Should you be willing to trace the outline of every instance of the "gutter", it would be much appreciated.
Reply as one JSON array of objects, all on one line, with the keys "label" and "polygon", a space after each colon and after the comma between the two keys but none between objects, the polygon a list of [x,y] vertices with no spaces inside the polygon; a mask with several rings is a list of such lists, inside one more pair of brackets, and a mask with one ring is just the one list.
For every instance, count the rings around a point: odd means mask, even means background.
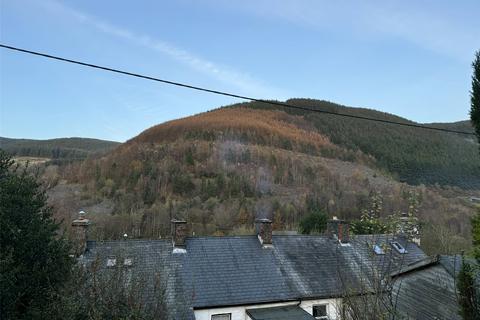
[{"label": "gutter", "polygon": [[[346,295],[338,294],[336,295],[312,296],[307,296],[295,298],[288,299],[274,300],[258,302],[253,301],[249,302],[235,304],[215,305],[208,305],[193,307],[193,310],[218,309],[221,308],[238,307],[256,305],[263,305],[267,304],[297,302],[297,307],[304,301],[308,300],[312,300],[335,299],[342,298]],[[368,294],[372,294],[372,292],[365,293],[361,293],[351,294],[348,296],[363,296]]]}]

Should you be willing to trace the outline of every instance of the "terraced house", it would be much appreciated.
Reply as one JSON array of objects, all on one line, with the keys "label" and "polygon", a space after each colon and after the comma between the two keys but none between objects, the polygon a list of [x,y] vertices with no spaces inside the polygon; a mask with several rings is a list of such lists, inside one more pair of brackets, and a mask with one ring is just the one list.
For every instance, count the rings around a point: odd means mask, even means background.
[{"label": "terraced house", "polygon": [[[77,232],[79,244],[77,253],[79,262],[86,266],[96,265],[103,274],[124,269],[128,281],[145,280],[141,295],[146,304],[155,305],[162,304],[164,308],[159,318],[164,319],[230,320],[303,319],[388,319],[395,315],[396,319],[459,319],[453,277],[443,268],[438,259],[427,258],[417,244],[409,241],[403,235],[363,235],[350,237],[348,223],[335,218],[328,223],[328,233],[321,235],[275,234],[272,230],[271,220],[261,219],[256,221],[257,234],[244,236],[200,237],[188,236],[187,221],[172,220],[172,239],[144,240],[88,241],[86,233],[89,222],[84,216],[73,222]],[[155,294],[157,284],[163,288],[161,295]]]}]

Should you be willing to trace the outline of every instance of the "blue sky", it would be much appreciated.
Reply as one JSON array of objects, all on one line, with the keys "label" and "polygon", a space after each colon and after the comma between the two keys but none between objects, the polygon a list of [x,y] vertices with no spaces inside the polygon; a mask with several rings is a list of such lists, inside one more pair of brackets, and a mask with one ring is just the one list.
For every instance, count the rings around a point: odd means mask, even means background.
[{"label": "blue sky", "polygon": [[[0,37],[2,43],[191,84],[267,99],[286,99],[292,97],[305,97],[329,100],[347,105],[372,108],[400,115],[419,122],[448,122],[468,119],[471,64],[475,50],[480,49],[480,1],[467,1],[387,1],[253,0],[231,1],[207,0],[146,1],[86,0],[81,1],[31,0],[0,0]],[[24,55],[1,49],[0,57],[0,136],[43,139],[58,137],[79,136],[124,141],[155,124],[201,112],[238,101],[230,98],[214,96],[142,80]]]}]

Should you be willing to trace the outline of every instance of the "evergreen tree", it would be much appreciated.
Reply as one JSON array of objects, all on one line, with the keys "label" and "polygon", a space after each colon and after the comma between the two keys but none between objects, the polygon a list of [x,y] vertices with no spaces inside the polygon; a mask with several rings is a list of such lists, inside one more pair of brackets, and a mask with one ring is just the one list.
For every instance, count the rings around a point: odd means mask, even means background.
[{"label": "evergreen tree", "polygon": [[462,259],[462,265],[458,275],[457,287],[459,292],[459,301],[461,316],[466,320],[480,320],[480,291],[476,282],[480,276],[479,272],[480,258],[480,211],[471,219],[472,231],[471,229],[473,244],[473,255],[477,261],[477,265],[467,262],[463,256]]},{"label": "evergreen tree", "polygon": [[477,137],[480,143],[480,50],[476,52],[474,62],[472,63],[473,71],[472,80],[471,103],[471,108],[470,113],[472,125],[474,126]]},{"label": "evergreen tree", "polygon": [[70,245],[59,234],[59,225],[53,220],[51,208],[46,205],[46,195],[33,176],[29,174],[25,168],[20,169],[6,153],[0,149],[0,224],[1,228],[0,239],[0,314],[3,319],[42,319],[50,317],[52,303],[57,299],[59,291],[69,277],[73,260],[69,256]]},{"label": "evergreen tree", "polygon": [[476,259],[479,265],[480,265],[480,210],[478,210],[477,214],[471,218],[472,231],[471,229],[473,244],[473,255]]},{"label": "evergreen tree", "polygon": [[320,211],[318,210],[312,212],[302,219],[299,224],[300,233],[304,234],[317,233],[321,233],[326,230],[327,224],[327,215]]},{"label": "evergreen tree", "polygon": [[194,159],[193,154],[192,148],[188,148],[186,151],[185,156],[185,163],[190,166],[193,166],[195,163]]},{"label": "evergreen tree", "polygon": [[464,320],[480,320],[480,298],[478,295],[479,293],[475,283],[475,268],[462,257],[462,265],[458,275],[457,286],[459,293],[459,297],[460,313]]}]

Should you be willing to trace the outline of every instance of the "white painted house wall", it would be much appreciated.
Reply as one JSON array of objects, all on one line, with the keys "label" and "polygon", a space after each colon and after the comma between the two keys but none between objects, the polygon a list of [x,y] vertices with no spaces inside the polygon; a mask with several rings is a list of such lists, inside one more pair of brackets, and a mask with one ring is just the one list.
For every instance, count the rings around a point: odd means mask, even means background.
[{"label": "white painted house wall", "polygon": [[[194,310],[196,320],[211,320],[211,315],[230,313],[231,315],[231,320],[251,320],[246,311],[247,309],[264,308],[293,305],[297,305],[299,301],[293,301],[293,302],[251,305],[245,306],[221,308],[217,308],[198,310]],[[302,300],[299,306],[312,315],[312,305],[320,305],[327,304],[327,312],[330,320],[338,320],[341,318],[338,316],[341,304],[341,299],[323,299],[319,300]]]},{"label": "white painted house wall", "polygon": [[325,299],[321,300],[306,300],[301,302],[300,307],[309,313],[312,314],[312,309],[313,305],[317,305],[328,304],[327,307],[327,312],[329,319],[330,320],[340,320],[340,316],[339,316],[342,304],[342,300],[340,299]]}]

